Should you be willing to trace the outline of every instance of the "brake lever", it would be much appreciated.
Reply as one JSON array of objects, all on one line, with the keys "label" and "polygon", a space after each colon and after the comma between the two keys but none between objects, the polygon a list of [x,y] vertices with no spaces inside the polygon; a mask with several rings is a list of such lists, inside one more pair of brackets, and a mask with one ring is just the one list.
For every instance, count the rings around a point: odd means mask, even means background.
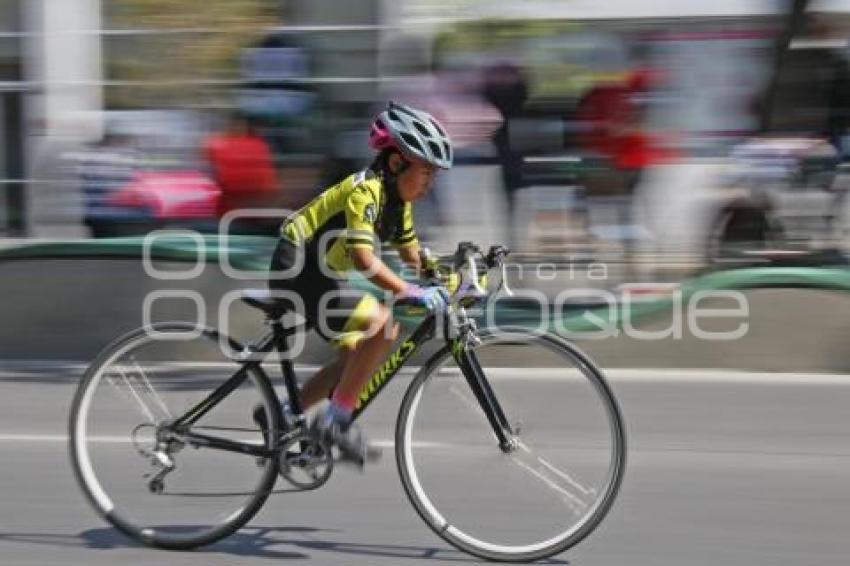
[{"label": "brake lever", "polygon": [[460,242],[454,255],[453,264],[453,269],[458,270],[462,268],[464,264],[468,262],[470,254],[480,253],[480,248],[471,242],[466,241],[464,242]]},{"label": "brake lever", "polygon": [[477,297],[483,297],[487,291],[480,286],[477,267],[475,260],[475,252],[467,254],[467,264],[471,281],[471,287],[474,288]]},{"label": "brake lever", "polygon": [[490,268],[499,266],[500,272],[500,283],[497,292],[505,294],[512,297],[515,293],[509,288],[507,280],[507,269],[505,260],[510,251],[507,247],[499,245],[495,245],[490,247],[485,261]]},{"label": "brake lever", "polygon": [[485,260],[489,268],[492,268],[503,263],[504,259],[511,252],[507,247],[499,245],[494,245],[489,248]]},{"label": "brake lever", "polygon": [[507,268],[504,262],[501,262],[500,267],[500,284],[498,290],[499,293],[502,293],[508,296],[514,296],[514,292],[509,288],[507,280]]}]

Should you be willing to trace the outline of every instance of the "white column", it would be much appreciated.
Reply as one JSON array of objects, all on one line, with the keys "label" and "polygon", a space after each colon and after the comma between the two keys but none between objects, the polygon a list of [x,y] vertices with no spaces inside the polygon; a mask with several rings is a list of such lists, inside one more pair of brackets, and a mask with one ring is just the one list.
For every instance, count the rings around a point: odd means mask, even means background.
[{"label": "white column", "polygon": [[75,131],[77,135],[86,138],[95,138],[100,136],[102,130],[103,90],[103,67],[101,25],[101,0],[32,0],[32,12],[36,44],[31,79],[43,87],[40,104],[35,105],[40,111],[45,134],[49,137],[69,135],[69,124],[76,124]]},{"label": "white column", "polygon": [[31,181],[26,190],[28,234],[36,236],[57,237],[75,237],[86,234],[81,222],[83,200],[68,154],[83,147],[84,143],[99,139],[103,130],[103,67],[101,41],[101,0],[23,0],[23,29],[26,33],[23,46],[23,79],[29,86],[25,99],[26,164],[27,176]]}]

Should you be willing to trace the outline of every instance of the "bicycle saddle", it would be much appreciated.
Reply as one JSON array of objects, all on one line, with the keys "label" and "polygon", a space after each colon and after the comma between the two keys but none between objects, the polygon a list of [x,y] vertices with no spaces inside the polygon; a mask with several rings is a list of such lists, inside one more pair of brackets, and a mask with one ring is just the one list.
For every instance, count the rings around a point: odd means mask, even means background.
[{"label": "bicycle saddle", "polygon": [[272,292],[267,289],[244,289],[241,294],[241,299],[244,303],[265,313],[269,318],[276,319],[281,317],[288,312],[294,310],[294,306],[290,300],[285,298],[277,298],[273,296]]}]

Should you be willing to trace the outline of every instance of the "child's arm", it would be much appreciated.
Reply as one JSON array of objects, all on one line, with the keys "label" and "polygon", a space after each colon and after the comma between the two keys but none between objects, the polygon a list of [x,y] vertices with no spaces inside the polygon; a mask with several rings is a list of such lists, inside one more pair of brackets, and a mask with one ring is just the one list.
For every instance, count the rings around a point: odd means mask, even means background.
[{"label": "child's arm", "polygon": [[355,247],[350,250],[350,256],[356,269],[368,277],[371,282],[378,286],[395,294],[400,294],[404,292],[408,285],[397,275],[392,270],[388,268],[380,258],[374,254],[372,249],[368,247]]}]

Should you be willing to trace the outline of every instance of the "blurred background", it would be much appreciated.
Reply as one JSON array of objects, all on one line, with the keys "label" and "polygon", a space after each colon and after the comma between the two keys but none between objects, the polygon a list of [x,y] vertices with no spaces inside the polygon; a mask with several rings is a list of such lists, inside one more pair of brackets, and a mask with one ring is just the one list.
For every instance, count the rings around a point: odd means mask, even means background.
[{"label": "blurred background", "polygon": [[[436,253],[451,252],[459,240],[510,246],[511,288],[544,296],[543,308],[522,296],[499,312],[513,325],[547,316],[597,329],[615,321],[617,336],[579,340],[579,346],[610,376],[628,422],[630,451],[624,494],[600,530],[564,559],[575,565],[826,566],[847,563],[850,517],[848,428],[850,299],[850,0],[0,0],[0,433],[0,496],[10,511],[0,514],[0,564],[141,564],[155,561],[146,549],[131,545],[88,510],[67,466],[67,412],[80,376],[97,353],[118,336],[151,319],[196,321],[247,342],[265,331],[259,313],[233,299],[234,287],[263,286],[269,239],[243,237],[233,258],[259,258],[255,281],[235,280],[212,260],[191,280],[155,280],[143,266],[140,239],[111,240],[167,227],[215,233],[222,214],[241,207],[295,209],[339,179],[370,164],[367,135],[371,119],[391,99],[425,108],[444,122],[456,145],[455,168],[440,174],[429,197],[415,206],[419,236]],[[461,560],[426,530],[403,500],[390,456],[364,476],[337,476],[324,492],[267,506],[255,525],[204,553],[205,565],[285,558],[289,564],[423,564],[423,559]],[[671,297],[679,290],[740,289],[749,309],[736,318],[735,304],[713,299],[700,306],[716,319],[699,328],[718,333],[748,326],[740,340],[716,341],[697,337]],[[392,446],[392,421],[403,386],[396,381],[376,403],[368,431]],[[196,248],[165,243],[156,261],[161,271],[192,271]],[[239,234],[274,235],[281,218],[248,218],[230,227]],[[332,353],[315,335],[298,363],[325,364]],[[532,381],[539,360],[526,356],[512,359]],[[587,292],[565,305],[554,298],[564,290]],[[165,563],[189,563],[193,555],[167,555]],[[629,333],[625,311],[645,337]],[[490,504],[471,509],[483,517],[493,514]]]},{"label": "blurred background", "polygon": [[[800,0],[618,1],[599,4],[589,1],[373,0],[0,0],[0,236],[5,244],[31,238],[64,239],[140,235],[159,227],[179,227],[214,233],[220,216],[243,207],[298,208],[324,188],[370,162],[365,139],[370,118],[391,99],[427,108],[445,123],[457,146],[456,167],[441,175],[429,198],[415,207],[420,236],[432,250],[451,251],[458,240],[507,243],[522,261],[548,261],[560,267],[606,263],[606,282],[678,280],[707,268],[752,265],[845,263],[850,235],[850,166],[845,162],[850,149],[850,1]],[[275,235],[278,218],[255,218],[234,224],[233,232]]]},{"label": "blurred background", "polygon": [[[850,1],[786,0],[639,1],[363,0],[0,0],[0,233],[8,242],[23,238],[85,238],[143,234],[157,227],[184,227],[214,232],[219,216],[237,207],[300,207],[324,187],[369,163],[366,133],[370,119],[390,98],[426,108],[445,123],[457,146],[456,168],[442,175],[427,201],[416,205],[420,235],[434,250],[449,251],[459,239],[506,243],[524,257],[571,265],[604,261],[618,280],[655,281],[681,277],[706,268],[784,262],[841,263],[850,241],[850,167],[845,162],[850,149]],[[249,219],[233,227],[241,233],[274,234],[278,220]]]}]

